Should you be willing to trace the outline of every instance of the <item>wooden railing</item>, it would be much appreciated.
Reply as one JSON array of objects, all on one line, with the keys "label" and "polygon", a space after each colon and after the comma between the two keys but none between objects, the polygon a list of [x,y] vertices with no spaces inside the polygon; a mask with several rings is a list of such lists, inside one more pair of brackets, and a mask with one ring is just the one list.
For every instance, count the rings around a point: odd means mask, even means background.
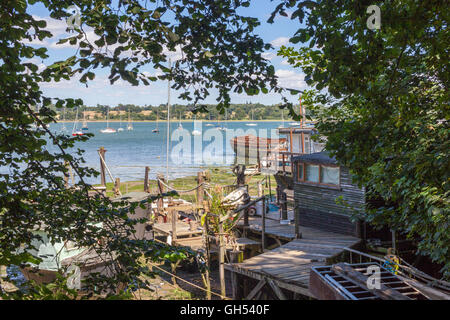
[{"label": "wooden railing", "polygon": [[277,171],[285,173],[292,174],[294,170],[293,169],[292,157],[295,156],[302,155],[303,153],[283,152],[279,152],[279,158],[277,162]]}]

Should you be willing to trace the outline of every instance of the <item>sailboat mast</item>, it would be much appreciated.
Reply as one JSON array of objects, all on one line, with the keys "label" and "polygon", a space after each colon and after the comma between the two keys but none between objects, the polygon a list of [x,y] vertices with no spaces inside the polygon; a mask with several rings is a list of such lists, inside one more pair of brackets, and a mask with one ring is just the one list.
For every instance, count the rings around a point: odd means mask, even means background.
[{"label": "sailboat mast", "polygon": [[[168,183],[169,179],[169,146],[170,142],[169,138],[170,134],[170,89],[171,81],[170,83],[170,78],[169,76],[168,83],[168,93],[167,112],[167,135],[166,140],[167,138],[166,145],[166,180]],[[172,67],[171,64],[171,60],[169,57],[169,66],[170,72]]]},{"label": "sailboat mast", "polygon": [[78,107],[76,110],[76,114],[73,128],[72,133],[74,133],[76,129],[78,118]]}]

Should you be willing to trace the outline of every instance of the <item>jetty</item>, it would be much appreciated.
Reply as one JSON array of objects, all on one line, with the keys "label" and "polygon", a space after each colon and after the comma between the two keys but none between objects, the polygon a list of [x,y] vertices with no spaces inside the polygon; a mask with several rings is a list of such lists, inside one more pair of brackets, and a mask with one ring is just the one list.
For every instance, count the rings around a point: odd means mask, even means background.
[{"label": "jetty", "polygon": [[[265,222],[263,217],[249,217],[249,223],[247,227],[244,223],[239,224],[240,229],[248,234],[256,234],[273,239],[277,244],[284,240],[289,242],[271,250],[265,249],[258,255],[239,263],[229,263],[225,265],[226,269],[233,273],[233,299],[259,299],[262,295],[269,296],[267,292],[263,293],[262,288],[269,287],[275,298],[282,299],[297,298],[298,294],[308,297],[315,298],[309,289],[309,280],[311,267],[329,264],[336,257],[343,253],[344,249],[357,247],[360,242],[358,238],[301,226],[296,230],[295,225],[281,225],[279,221],[270,219]],[[291,293],[290,297],[280,289],[282,288]],[[296,238],[296,235],[301,235],[301,238]]]}]

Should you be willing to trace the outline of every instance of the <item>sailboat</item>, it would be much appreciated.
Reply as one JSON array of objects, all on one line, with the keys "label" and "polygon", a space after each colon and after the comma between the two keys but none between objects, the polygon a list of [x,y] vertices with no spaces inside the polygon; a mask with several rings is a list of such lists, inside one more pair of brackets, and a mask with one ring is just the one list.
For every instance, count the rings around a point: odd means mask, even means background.
[{"label": "sailboat", "polygon": [[252,123],[247,123],[246,126],[257,126],[257,124],[255,123],[253,123],[253,109],[251,110],[252,112]]},{"label": "sailboat", "polygon": [[127,129],[128,131],[132,131],[134,129],[132,124],[130,114],[130,109],[128,112],[128,122]]},{"label": "sailboat", "polygon": [[107,116],[106,114],[107,122],[107,127],[104,129],[100,130],[101,133],[114,133],[118,132],[114,129],[109,127],[109,109],[107,109]]},{"label": "sailboat", "polygon": [[[228,128],[224,127],[223,123],[222,126],[217,128],[218,130],[222,131],[226,131],[227,129]],[[227,110],[225,110],[225,122],[227,119]]]},{"label": "sailboat", "polygon": [[124,131],[124,129],[122,127],[122,117],[119,109],[120,119],[120,125],[118,129],[116,130],[119,132]]},{"label": "sailboat", "polygon": [[159,115],[159,114],[157,109],[157,117],[156,124],[156,128],[151,131],[154,133],[159,133],[158,125]]},{"label": "sailboat", "polygon": [[67,130],[65,123],[65,114],[66,110],[64,106],[63,111],[63,118],[62,122],[63,121],[61,129],[61,132],[66,132]]},{"label": "sailboat", "polygon": [[83,120],[82,129],[83,131],[87,131],[88,129],[88,127],[85,115],[85,111],[83,111]]},{"label": "sailboat", "polygon": [[201,135],[201,131],[195,129],[195,126],[196,116],[194,116],[194,130],[192,131],[192,135],[196,136],[197,135]]},{"label": "sailboat", "polygon": [[[206,126],[211,127],[209,126],[214,126],[214,124],[210,123],[209,123],[204,126]],[[209,122],[211,122],[211,113],[209,113]]]},{"label": "sailboat", "polygon": [[284,120],[284,110],[282,110],[282,124],[277,127],[280,128],[284,128],[285,121]]},{"label": "sailboat", "polygon": [[79,109],[77,107],[76,114],[74,124],[72,132],[72,136],[80,136],[84,134],[82,130],[77,129],[78,123],[78,113]]},{"label": "sailboat", "polygon": [[181,113],[180,111],[179,124],[178,129],[181,130],[183,129],[183,127],[181,123]]}]

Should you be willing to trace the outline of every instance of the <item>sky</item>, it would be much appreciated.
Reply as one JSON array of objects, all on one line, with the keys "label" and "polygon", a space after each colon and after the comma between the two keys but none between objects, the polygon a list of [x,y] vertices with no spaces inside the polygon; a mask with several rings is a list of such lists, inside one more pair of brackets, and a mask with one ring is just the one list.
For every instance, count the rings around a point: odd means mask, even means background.
[{"label": "sky", "polygon": [[[86,106],[94,106],[98,104],[108,105],[114,107],[119,104],[154,105],[167,104],[167,82],[159,80],[148,85],[133,86],[119,79],[113,86],[109,83],[107,70],[96,69],[96,78],[88,83],[88,87],[76,80],[45,83],[40,84],[42,91],[48,96],[62,98],[82,98]],[[273,24],[267,24],[267,20],[279,1],[261,0],[253,0],[250,7],[240,9],[239,14],[258,18],[261,24],[255,31],[264,41],[272,44],[275,48],[264,53],[264,57],[274,65],[280,86],[295,89],[306,89],[307,87],[304,81],[304,75],[300,69],[295,69],[288,65],[286,59],[277,56],[277,51],[280,46],[289,44],[288,40],[300,26],[298,21],[292,21],[286,17],[278,16]],[[30,7],[28,11],[33,15],[47,21],[47,29],[52,32],[54,38],[48,38],[43,42],[35,41],[31,42],[35,47],[45,46],[48,50],[49,58],[43,61],[32,58],[33,62],[44,68],[56,61],[62,60],[75,54],[77,47],[71,47],[68,43],[61,45],[56,45],[57,41],[70,35],[66,30],[67,26],[66,21],[52,19],[44,6],[39,3]],[[232,103],[242,103],[249,102],[269,105],[281,103],[281,95],[272,93],[249,96],[245,94],[230,93]],[[186,104],[187,102],[178,98],[178,92],[171,91],[171,103]],[[210,104],[216,104],[217,91],[211,91],[211,95],[203,102]],[[297,102],[299,97],[286,94],[291,102]],[[158,71],[149,66],[147,72],[158,75]],[[179,53],[171,53],[174,60]]]}]

